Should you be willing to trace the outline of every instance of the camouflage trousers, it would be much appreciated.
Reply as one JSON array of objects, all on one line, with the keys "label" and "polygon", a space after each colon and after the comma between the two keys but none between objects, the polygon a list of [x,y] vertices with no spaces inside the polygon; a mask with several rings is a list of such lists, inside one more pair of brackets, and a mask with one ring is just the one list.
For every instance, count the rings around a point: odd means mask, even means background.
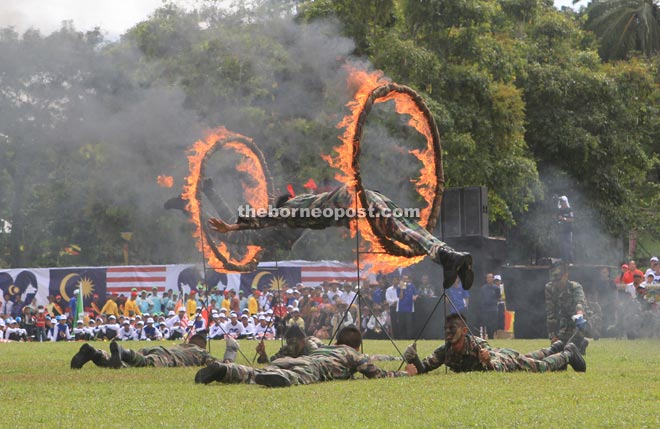
[{"label": "camouflage trousers", "polygon": [[549,348],[545,348],[522,355],[513,350],[507,349],[501,349],[495,352],[496,359],[491,358],[494,370],[506,372],[511,371],[520,371],[537,372],[541,373],[551,371],[557,371],[566,369],[570,357],[569,352],[564,351],[559,353],[552,354],[552,352]]},{"label": "camouflage trousers", "polygon": [[[166,367],[189,366],[201,366],[215,359],[202,349],[194,348],[183,348],[173,347],[168,349],[158,346],[154,347],[143,348],[136,351],[125,349],[126,354],[122,355],[121,367]],[[95,349],[101,355],[92,360],[97,366],[104,367],[110,367],[110,362],[111,354],[104,350]]]},{"label": "camouflage trousers", "polygon": [[[131,359],[127,362],[122,360],[122,367],[142,367],[149,366],[166,367],[171,365],[166,364],[166,359],[162,356],[154,355],[150,355],[148,359],[140,353],[130,350]],[[94,362],[97,366],[104,367],[109,367],[111,355],[107,351],[98,349],[96,350],[102,354],[102,358]]]},{"label": "camouflage trousers", "polygon": [[323,380],[321,367],[310,360],[297,358],[280,358],[273,362],[269,365],[261,369],[256,369],[248,366],[232,363],[224,364],[227,368],[227,373],[221,382],[232,384],[245,383],[249,384],[254,383],[256,374],[263,373],[276,373],[283,376],[290,381],[292,385],[301,384],[312,384]]},{"label": "camouflage trousers", "polygon": [[[399,214],[400,208],[388,198],[378,192],[366,190],[366,197],[369,207],[365,208],[367,216],[372,216],[373,226],[377,234],[407,245],[417,253],[424,253],[433,257],[436,262],[440,262],[436,251],[441,247],[446,247],[446,244],[422,227],[418,222],[403,216],[395,217],[393,213]],[[346,210],[354,208],[353,196],[347,186],[342,186],[332,191],[315,195],[306,194],[295,197],[286,202],[282,207],[292,210],[309,209],[341,209]],[[285,219],[271,218],[241,218],[239,222],[249,224],[252,228],[259,229],[276,226],[285,223],[290,227],[319,229],[337,226],[349,227],[353,218],[345,217],[299,217],[293,216]]]}]

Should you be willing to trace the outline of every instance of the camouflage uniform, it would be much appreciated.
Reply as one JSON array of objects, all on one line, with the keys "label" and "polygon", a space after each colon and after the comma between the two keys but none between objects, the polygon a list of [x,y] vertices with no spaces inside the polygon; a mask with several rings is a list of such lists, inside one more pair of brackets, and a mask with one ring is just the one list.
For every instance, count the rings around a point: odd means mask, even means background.
[{"label": "camouflage uniform", "polygon": [[[197,366],[203,366],[217,360],[205,350],[195,345],[186,343],[167,348],[160,346],[143,348],[136,351],[132,350],[126,350],[131,356],[130,360],[126,361],[122,359],[122,367],[174,367]],[[110,354],[104,350],[95,350],[102,355],[92,361],[97,365],[101,367],[110,367]]]},{"label": "camouflage uniform", "polygon": [[131,353],[132,357],[131,361],[125,362],[127,366],[134,367],[142,367],[146,366],[161,367],[178,367],[203,366],[217,360],[205,350],[193,344],[182,344],[167,348],[161,346],[144,348],[138,350]]},{"label": "camouflage uniform", "polygon": [[[259,229],[277,226],[283,223],[293,228],[301,228],[322,229],[333,226],[349,227],[352,218],[344,217],[337,219],[333,217],[316,217],[295,215],[293,210],[308,209],[341,209],[345,210],[354,208],[353,202],[354,196],[346,185],[338,187],[334,191],[317,194],[302,194],[290,199],[282,205],[280,209],[292,209],[291,216],[281,218],[273,217],[245,217],[239,218],[238,223],[246,224],[255,229]],[[405,244],[416,251],[428,254],[436,260],[436,250],[447,245],[430,233],[418,223],[405,217],[384,216],[383,213],[392,213],[395,209],[399,209],[390,199],[375,191],[365,190],[366,198],[370,207],[374,207],[373,214],[377,216],[375,220],[375,226],[379,235],[387,237]],[[370,213],[367,207],[366,215]]]},{"label": "camouflage uniform", "polygon": [[484,339],[467,334],[466,336],[464,346],[461,352],[456,352],[450,347],[448,348],[446,343],[441,345],[422,361],[424,372],[431,371],[438,368],[444,364],[454,372],[460,372],[483,371],[486,369],[479,360],[479,352],[481,348],[489,347],[487,342]]},{"label": "camouflage uniform", "polygon": [[[463,349],[459,352],[454,351],[452,347],[444,344],[439,347],[421,362],[422,366],[420,373],[432,371],[444,364],[454,372],[461,372],[484,371],[490,370],[498,372],[523,371],[536,372],[556,371],[565,369],[569,361],[568,352],[553,354],[549,348],[539,350],[523,355],[514,350],[506,348],[493,348],[483,339],[467,334]],[[483,349],[488,350],[491,362],[487,365],[480,362],[479,353]],[[413,363],[413,359],[407,357],[408,362]]]},{"label": "camouflage uniform", "polygon": [[[576,332],[575,324],[571,317],[579,311],[585,311],[585,297],[583,289],[579,283],[572,281],[567,281],[566,287],[561,288],[557,282],[550,282],[545,285],[545,299],[547,319],[547,329],[549,338],[557,337],[561,340],[565,342]],[[572,341],[579,347],[584,340],[584,333],[578,330]]]},{"label": "camouflage uniform", "polygon": [[253,383],[256,373],[276,373],[286,378],[292,385],[299,384],[306,384],[339,379],[350,379],[357,371],[369,378],[399,377],[409,375],[405,372],[386,371],[379,368],[370,362],[369,357],[348,346],[342,345],[335,346],[325,345],[319,347],[309,355],[295,358],[286,357],[275,360],[261,370],[237,364],[225,364],[227,368],[226,376],[220,381],[226,383]]},{"label": "camouflage uniform", "polygon": [[554,353],[548,348],[542,349],[522,355],[518,352],[514,350],[506,348],[496,348],[494,349],[489,349],[490,361],[487,368],[499,372],[521,371],[538,372],[557,371],[566,369],[570,359],[569,352],[565,351]]},{"label": "camouflage uniform", "polygon": [[[267,363],[285,357],[290,357],[296,354],[289,346],[285,344],[281,347],[279,351],[272,356],[268,361],[266,357],[259,356],[257,362],[262,364]],[[309,336],[305,338],[305,344],[302,353],[299,354],[303,356],[311,354],[314,351],[320,346],[323,346],[323,342],[319,339],[313,336]]]}]

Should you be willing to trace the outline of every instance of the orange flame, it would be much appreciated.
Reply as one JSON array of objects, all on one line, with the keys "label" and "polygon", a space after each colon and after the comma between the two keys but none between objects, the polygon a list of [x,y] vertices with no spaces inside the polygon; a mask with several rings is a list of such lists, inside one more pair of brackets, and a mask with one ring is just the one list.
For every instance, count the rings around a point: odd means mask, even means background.
[{"label": "orange flame", "polygon": [[[191,215],[191,220],[196,227],[192,237],[197,238],[197,247],[208,259],[208,264],[218,272],[230,272],[214,254],[208,242],[202,238],[201,218],[200,214],[201,206],[198,198],[201,174],[205,157],[221,147],[233,150],[245,157],[236,167],[237,171],[245,172],[254,180],[255,184],[242,183],[245,200],[255,208],[267,208],[268,202],[267,183],[264,172],[256,155],[241,140],[252,140],[221,127],[210,131],[205,139],[197,141],[189,151],[189,175],[185,180],[182,195],[188,202],[186,208]],[[244,257],[240,259],[234,259],[225,243],[219,243],[216,247],[221,254],[230,262],[239,265],[244,265],[252,261],[260,250],[261,246],[248,245]]]},{"label": "orange flame", "polygon": [[166,188],[172,188],[173,186],[174,181],[172,176],[159,175],[157,178],[157,182],[159,186]]},{"label": "orange flame", "polygon": [[[350,68],[348,82],[349,86],[357,88],[354,99],[345,105],[351,110],[336,127],[345,130],[340,138],[341,143],[333,149],[334,156],[322,155],[323,159],[328,162],[330,166],[339,170],[334,177],[340,182],[348,186],[354,196],[356,184],[355,171],[352,165],[354,155],[353,140],[356,134],[361,112],[374,89],[388,82],[380,71],[370,72]],[[410,115],[409,124],[427,139],[427,146],[425,150],[409,150],[422,164],[419,179],[413,180],[416,190],[428,204],[421,210],[420,224],[424,227],[427,225],[437,183],[436,170],[433,153],[433,141],[430,125],[417,105],[407,94],[392,91],[384,97],[376,99],[374,103],[382,103],[394,99],[396,113]],[[359,218],[357,222],[351,222],[351,236],[355,237],[355,224],[362,237],[361,250],[368,253],[362,253],[360,262],[370,266],[371,272],[387,272],[419,262],[424,259],[425,255],[411,258],[395,256],[387,254],[365,218]],[[351,205],[363,209],[359,197],[356,201],[352,201]],[[407,247],[398,242],[401,247]]]}]

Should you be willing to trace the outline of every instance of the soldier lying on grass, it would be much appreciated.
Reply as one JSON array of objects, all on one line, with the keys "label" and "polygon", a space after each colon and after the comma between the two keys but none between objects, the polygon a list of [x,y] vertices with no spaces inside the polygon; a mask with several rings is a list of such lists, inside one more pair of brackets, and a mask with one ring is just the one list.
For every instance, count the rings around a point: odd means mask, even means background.
[{"label": "soldier lying on grass", "polygon": [[[350,379],[355,373],[359,372],[369,378],[376,378],[410,376],[418,373],[413,365],[408,365],[405,371],[387,371],[379,368],[370,362],[369,356],[360,353],[359,348],[362,340],[360,331],[354,326],[344,327],[338,334],[336,345],[322,345],[308,355],[295,358],[285,357],[273,360],[270,364],[262,369],[256,369],[243,365],[214,362],[198,371],[195,377],[195,382],[207,384],[217,381],[223,383],[254,383],[270,387],[286,387],[299,384],[309,384],[332,380]],[[304,347],[305,337],[297,338],[299,348]]]},{"label": "soldier lying on grass", "polygon": [[418,356],[415,344],[408,346],[404,353],[405,360],[416,367],[418,373],[422,374],[438,368],[444,364],[454,372],[487,371],[496,371],[500,372],[517,371],[541,372],[565,370],[569,364],[577,372],[586,372],[586,363],[575,345],[571,342],[565,346],[563,342],[559,341],[553,343],[551,347],[542,349],[523,355],[514,350],[506,348],[491,348],[486,341],[470,334],[462,315],[455,313],[447,316],[445,324],[445,342],[422,361]]}]

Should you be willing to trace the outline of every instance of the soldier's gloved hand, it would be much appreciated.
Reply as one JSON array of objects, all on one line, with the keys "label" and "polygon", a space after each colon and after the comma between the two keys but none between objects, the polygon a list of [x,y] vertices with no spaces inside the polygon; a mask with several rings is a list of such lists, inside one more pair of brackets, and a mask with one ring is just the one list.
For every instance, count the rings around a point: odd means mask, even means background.
[{"label": "soldier's gloved hand", "polygon": [[411,363],[416,359],[414,358],[418,358],[418,354],[416,348],[416,343],[413,343],[406,348],[403,354],[404,359],[407,363]]},{"label": "soldier's gloved hand", "polygon": [[586,325],[587,321],[581,313],[572,316],[572,320],[573,320],[575,324],[577,329],[584,329],[585,325]]},{"label": "soldier's gloved hand", "polygon": [[260,342],[256,347],[256,353],[259,355],[265,355],[266,353],[265,348],[265,344],[262,342]]},{"label": "soldier's gloved hand", "polygon": [[416,369],[418,374],[426,373],[425,368],[419,357],[417,353],[416,346],[416,342],[407,347],[403,354],[405,361],[409,364],[413,364]]}]

